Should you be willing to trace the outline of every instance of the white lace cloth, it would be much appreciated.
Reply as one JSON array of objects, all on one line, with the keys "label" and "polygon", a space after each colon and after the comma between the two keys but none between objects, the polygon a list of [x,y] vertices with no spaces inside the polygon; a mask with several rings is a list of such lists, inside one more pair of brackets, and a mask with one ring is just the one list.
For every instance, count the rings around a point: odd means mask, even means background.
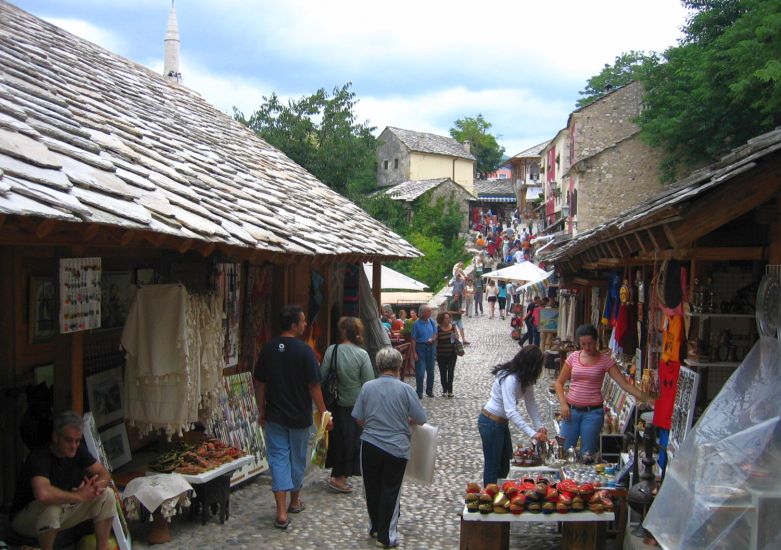
[{"label": "white lace cloth", "polygon": [[164,518],[169,518],[176,514],[177,507],[182,506],[187,507],[189,503],[189,494],[193,487],[179,474],[171,473],[135,478],[128,483],[123,493],[123,499],[129,519],[139,520],[141,516],[140,503],[150,514],[150,521],[152,513],[159,510]]}]

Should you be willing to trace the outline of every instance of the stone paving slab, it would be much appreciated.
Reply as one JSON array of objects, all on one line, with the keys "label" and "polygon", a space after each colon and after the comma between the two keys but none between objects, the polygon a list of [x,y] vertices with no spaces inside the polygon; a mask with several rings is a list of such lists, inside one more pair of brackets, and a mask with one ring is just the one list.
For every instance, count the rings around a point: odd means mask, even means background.
[{"label": "stone paving slab", "polygon": [[[464,489],[468,481],[481,481],[483,460],[476,420],[480,410],[487,400],[492,379],[489,368],[510,359],[520,348],[510,337],[509,320],[464,317],[466,338],[472,342],[456,366],[453,398],[442,397],[437,371],[434,398],[424,398],[423,403],[429,415],[429,423],[440,427],[435,482],[428,486],[405,483],[402,488],[399,528],[401,548],[412,550],[451,550],[459,547],[460,516]],[[221,526],[214,516],[205,526],[177,517],[171,525],[172,542],[158,546],[163,550],[169,548],[213,549],[224,548],[248,549],[252,548],[316,550],[373,548],[375,543],[366,533],[368,522],[360,477],[352,479],[356,491],[348,495],[331,493],[326,487],[329,472],[315,469],[307,474],[302,495],[308,509],[300,514],[291,516],[291,526],[284,532],[273,527],[275,512],[269,477],[262,476],[233,491],[231,498],[230,519]],[[511,547],[557,548],[561,542],[555,524],[514,525],[511,531]],[[540,409],[550,433],[554,433],[545,400],[551,380],[544,373],[535,389]],[[144,541],[146,525],[134,523],[134,548],[149,547]],[[512,427],[513,443],[528,445],[531,441]],[[407,381],[414,386],[414,379]]]}]

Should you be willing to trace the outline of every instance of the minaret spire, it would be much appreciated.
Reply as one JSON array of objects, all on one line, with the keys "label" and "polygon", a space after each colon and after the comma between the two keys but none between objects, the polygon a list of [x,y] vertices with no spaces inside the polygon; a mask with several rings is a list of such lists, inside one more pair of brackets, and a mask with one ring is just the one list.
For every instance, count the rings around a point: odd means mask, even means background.
[{"label": "minaret spire", "polygon": [[168,19],[167,28],[164,41],[164,77],[170,81],[176,83],[182,83],[182,76],[180,71],[179,60],[180,40],[174,0],[172,0],[172,4]]}]

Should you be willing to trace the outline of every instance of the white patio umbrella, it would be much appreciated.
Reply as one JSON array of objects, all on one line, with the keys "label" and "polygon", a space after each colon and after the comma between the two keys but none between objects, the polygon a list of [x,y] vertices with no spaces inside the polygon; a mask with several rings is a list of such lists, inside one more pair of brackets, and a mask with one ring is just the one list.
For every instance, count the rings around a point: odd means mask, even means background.
[{"label": "white patio umbrella", "polygon": [[540,281],[548,276],[548,272],[538,267],[528,260],[511,266],[487,273],[483,274],[483,278],[487,278],[491,279],[518,282],[524,283]]},{"label": "white patio umbrella", "polygon": [[[430,289],[427,285],[412,278],[383,265],[381,267],[381,290],[401,290],[424,291]],[[370,284],[372,283],[372,275],[373,263],[364,263],[363,265],[366,276]]]}]

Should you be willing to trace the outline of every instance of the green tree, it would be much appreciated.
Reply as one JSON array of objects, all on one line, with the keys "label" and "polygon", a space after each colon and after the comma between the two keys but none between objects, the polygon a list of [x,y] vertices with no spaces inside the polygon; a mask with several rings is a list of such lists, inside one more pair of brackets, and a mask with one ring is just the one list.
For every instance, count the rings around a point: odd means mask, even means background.
[{"label": "green tree", "polygon": [[601,97],[610,90],[623,86],[636,79],[641,75],[643,67],[650,63],[655,62],[658,58],[655,53],[647,54],[641,51],[629,51],[617,56],[613,64],[605,64],[600,73],[588,79],[586,87],[578,93],[582,96],[575,105],[579,108],[589,104]]},{"label": "green tree", "polygon": [[666,50],[662,62],[649,67],[642,77],[646,90],[645,107],[639,119],[643,137],[652,145],[664,147],[667,152],[665,167],[668,179],[673,179],[682,168],[688,169],[713,160],[756,135],[781,125],[781,3],[776,0],[711,0],[707,1],[684,1],[686,6],[697,10],[689,19],[684,30],[685,38],[680,45]]},{"label": "green tree", "polygon": [[312,95],[282,103],[276,93],[264,97],[261,106],[248,118],[234,107],[234,118],[247,126],[269,143],[283,152],[331,188],[343,194],[349,195],[366,191],[374,187],[375,138],[372,133],[375,129],[366,122],[358,122],[354,109],[358,101],[355,94],[351,89],[351,82],[335,88],[331,94],[321,88]]},{"label": "green tree", "polygon": [[486,121],[481,113],[475,117],[465,117],[454,121],[454,127],[449,130],[451,136],[461,143],[470,142],[470,149],[476,160],[475,165],[476,177],[484,177],[497,169],[501,164],[505,150],[504,147],[498,146],[497,137],[487,132],[493,125]]}]

